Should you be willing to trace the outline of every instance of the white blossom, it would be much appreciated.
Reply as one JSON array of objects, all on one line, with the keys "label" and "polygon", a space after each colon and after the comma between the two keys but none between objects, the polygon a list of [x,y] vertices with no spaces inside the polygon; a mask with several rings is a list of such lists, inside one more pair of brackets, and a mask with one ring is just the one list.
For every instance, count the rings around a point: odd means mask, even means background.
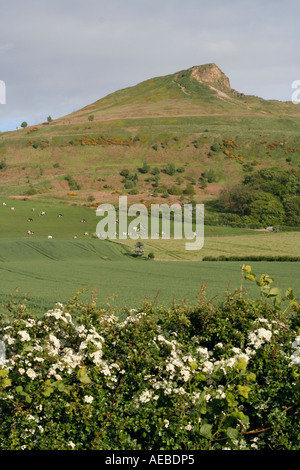
[{"label": "white blossom", "polygon": [[21,330],[17,333],[21,336],[21,341],[30,341],[30,336],[25,330]]}]

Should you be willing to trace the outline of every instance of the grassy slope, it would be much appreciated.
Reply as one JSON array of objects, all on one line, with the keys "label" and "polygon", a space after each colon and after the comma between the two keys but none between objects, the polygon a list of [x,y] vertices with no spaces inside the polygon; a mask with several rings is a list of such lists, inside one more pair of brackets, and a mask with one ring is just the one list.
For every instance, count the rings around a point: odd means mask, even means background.
[{"label": "grassy slope", "polygon": [[[299,120],[300,110],[293,104],[274,101],[266,101],[254,96],[236,96],[229,93],[229,100],[221,97],[206,85],[192,78],[192,69],[163,77],[152,78],[135,86],[118,91],[68,116],[55,120],[49,125],[40,125],[32,133],[33,127],[0,135],[0,160],[5,159],[8,167],[0,172],[0,195],[23,197],[31,186],[42,193],[37,196],[51,202],[58,200],[87,205],[89,196],[95,197],[96,202],[117,200],[116,190],[127,193],[119,173],[126,166],[135,173],[144,161],[163,170],[168,162],[174,162],[177,166],[184,166],[182,189],[194,178],[196,195],[195,199],[201,201],[215,197],[223,186],[239,180],[244,174],[243,165],[247,163],[257,167],[277,165],[288,167],[299,164],[300,150]],[[208,156],[212,143],[221,143],[223,139],[236,140],[237,146],[234,151],[242,160],[226,157],[222,150]],[[138,195],[129,197],[135,201],[142,198],[148,201],[153,199],[153,187],[148,175],[139,174]],[[212,167],[217,172],[218,184],[209,184],[205,190],[201,189],[199,179],[203,171]],[[69,195],[69,187],[64,178],[70,173],[81,186],[76,196]],[[160,183],[169,186],[176,183],[176,176],[170,177],[162,172]],[[97,144],[93,139],[99,136],[117,139],[110,145]],[[268,154],[268,145],[275,141],[283,142],[282,146],[276,147]],[[30,141],[46,144],[45,148],[34,149]],[[90,138],[83,146],[79,140],[86,137]],[[94,114],[94,122],[89,122],[87,117]],[[162,202],[161,194],[154,198]],[[127,147],[128,140],[134,143]],[[288,156],[292,162],[285,161]],[[157,144],[157,150],[152,149]]]}]

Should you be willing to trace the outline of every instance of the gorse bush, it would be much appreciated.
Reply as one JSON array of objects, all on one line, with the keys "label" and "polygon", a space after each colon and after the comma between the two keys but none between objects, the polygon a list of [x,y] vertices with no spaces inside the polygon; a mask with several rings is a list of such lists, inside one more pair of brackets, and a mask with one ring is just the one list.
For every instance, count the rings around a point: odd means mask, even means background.
[{"label": "gorse bush", "polygon": [[[24,305],[15,305],[11,302],[4,309],[0,318],[1,338],[6,354],[0,366],[0,449],[59,450],[69,449],[134,450],[277,449],[299,449],[300,441],[299,398],[300,330],[300,309],[290,289],[284,298],[279,301],[279,289],[272,287],[272,278],[266,275],[258,279],[247,265],[242,269],[241,288],[237,293],[228,294],[219,305],[206,299],[202,290],[197,306],[174,305],[171,309],[144,304],[142,309],[118,312],[92,304],[84,305],[77,296],[66,305],[57,304],[55,308],[36,318],[29,313]],[[258,284],[261,296],[258,300],[251,302],[243,292],[245,278]]]}]

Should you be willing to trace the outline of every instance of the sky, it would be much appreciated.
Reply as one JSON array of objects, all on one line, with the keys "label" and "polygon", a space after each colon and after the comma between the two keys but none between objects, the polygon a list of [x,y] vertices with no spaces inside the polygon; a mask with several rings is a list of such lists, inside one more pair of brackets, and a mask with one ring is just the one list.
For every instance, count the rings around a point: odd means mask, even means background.
[{"label": "sky", "polygon": [[300,78],[300,33],[299,22],[300,0],[160,0],[50,0],[15,0],[11,2],[0,0],[0,131],[16,130],[24,120],[31,126],[45,121],[49,115],[55,119],[77,110],[115,91],[154,77],[166,75],[198,65],[215,62],[229,78],[232,88],[244,93],[259,96],[265,99],[292,100],[292,83]]}]

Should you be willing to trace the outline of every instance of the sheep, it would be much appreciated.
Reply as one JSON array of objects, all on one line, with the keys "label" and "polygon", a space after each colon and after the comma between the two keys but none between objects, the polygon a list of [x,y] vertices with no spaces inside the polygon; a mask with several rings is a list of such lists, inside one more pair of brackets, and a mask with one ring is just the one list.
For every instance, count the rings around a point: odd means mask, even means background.
[{"label": "sheep", "polygon": [[47,212],[43,211],[39,214],[39,217],[42,216],[46,215],[46,213]]},{"label": "sheep", "polygon": [[11,210],[14,211],[16,209],[13,207],[11,207]]},{"label": "sheep", "polygon": [[81,219],[81,223],[85,223],[86,221],[86,219]]},{"label": "sheep", "polygon": [[28,218],[27,220],[28,222],[32,222],[34,220],[32,218]]},{"label": "sheep", "polygon": [[48,235],[48,239],[52,239],[53,238],[52,235]]},{"label": "sheep", "polygon": [[73,238],[76,239],[79,237],[76,235],[75,234]]},{"label": "sheep", "polygon": [[6,203],[4,201],[2,205],[5,206],[6,206]]},{"label": "sheep", "polygon": [[63,214],[59,214],[58,216],[59,218],[63,217]]},{"label": "sheep", "polygon": [[84,235],[87,236],[90,234],[87,232],[85,232]]},{"label": "sheep", "polygon": [[28,229],[27,234],[32,235],[34,234],[34,232],[30,230],[29,231]]}]

